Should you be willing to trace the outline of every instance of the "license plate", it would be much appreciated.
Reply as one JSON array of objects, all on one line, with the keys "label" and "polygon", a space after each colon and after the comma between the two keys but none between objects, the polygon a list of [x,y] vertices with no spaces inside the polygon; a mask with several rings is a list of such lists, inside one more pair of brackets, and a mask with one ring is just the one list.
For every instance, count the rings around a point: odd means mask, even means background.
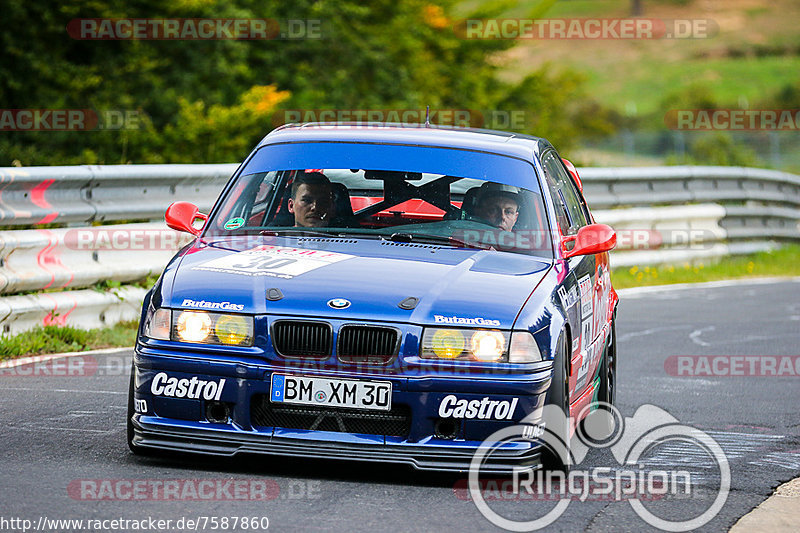
[{"label": "license plate", "polygon": [[272,402],[333,407],[340,407],[387,411],[391,409],[392,383],[388,382],[316,378],[297,376],[273,374],[272,378],[270,398]]}]

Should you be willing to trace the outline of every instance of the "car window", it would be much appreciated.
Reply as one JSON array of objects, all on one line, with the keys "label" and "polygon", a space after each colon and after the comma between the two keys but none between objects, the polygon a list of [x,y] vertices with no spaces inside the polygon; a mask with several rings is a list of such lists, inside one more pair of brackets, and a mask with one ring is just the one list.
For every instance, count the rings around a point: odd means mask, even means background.
[{"label": "car window", "polygon": [[242,175],[231,186],[206,227],[211,234],[240,234],[250,232],[275,232],[304,230],[341,236],[354,236],[501,250],[516,253],[553,257],[541,194],[522,187],[512,186],[496,181],[441,174],[391,170],[326,168],[273,170]]},{"label": "car window", "polygon": [[585,208],[580,194],[555,153],[550,150],[542,159],[547,184],[553,198],[559,226],[564,235],[574,235],[579,228],[589,223]]}]

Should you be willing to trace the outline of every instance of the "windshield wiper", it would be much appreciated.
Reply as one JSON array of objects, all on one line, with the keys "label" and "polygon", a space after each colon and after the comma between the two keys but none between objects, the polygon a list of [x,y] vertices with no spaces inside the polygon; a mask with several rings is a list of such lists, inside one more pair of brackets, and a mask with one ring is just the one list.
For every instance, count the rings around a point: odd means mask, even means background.
[{"label": "windshield wiper", "polygon": [[351,230],[331,232],[321,231],[308,228],[293,228],[278,228],[260,231],[260,236],[306,236],[336,238],[358,237],[363,238],[387,240],[400,243],[414,243],[439,244],[456,247],[484,249],[490,249],[490,246],[475,242],[469,242],[453,237],[430,234],[397,232],[390,235],[376,233],[372,230]]},{"label": "windshield wiper", "polygon": [[431,244],[443,244],[456,247],[487,249],[491,248],[489,246],[474,242],[469,242],[450,236],[444,236],[431,234],[411,233],[394,233],[388,239],[394,242],[414,243],[415,242]]},{"label": "windshield wiper", "polygon": [[383,239],[384,237],[371,231],[365,230],[360,231],[347,229],[344,231],[336,227],[336,231],[321,231],[308,228],[302,228],[292,227],[294,228],[278,229],[262,230],[259,235],[266,236],[277,236],[281,235],[298,236],[307,236],[337,238],[358,237],[376,239]]},{"label": "windshield wiper", "polygon": [[298,235],[301,236],[315,236],[334,237],[339,236],[339,234],[330,232],[325,232],[311,229],[289,228],[284,229],[277,229],[263,230],[258,233],[262,236]]}]

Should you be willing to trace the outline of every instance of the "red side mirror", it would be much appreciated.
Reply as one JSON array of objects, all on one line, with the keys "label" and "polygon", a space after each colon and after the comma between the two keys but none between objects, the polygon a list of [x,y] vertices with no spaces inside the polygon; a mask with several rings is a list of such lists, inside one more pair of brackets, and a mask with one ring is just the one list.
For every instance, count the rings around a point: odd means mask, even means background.
[{"label": "red side mirror", "polygon": [[563,161],[568,171],[576,183],[577,186],[582,193],[583,191],[582,182],[577,171],[575,167],[569,160],[562,158],[562,162]]},{"label": "red side mirror", "polygon": [[165,219],[168,227],[176,230],[190,233],[194,235],[199,235],[201,230],[193,226],[195,219],[207,220],[208,215],[200,213],[197,206],[189,202],[179,201],[171,204],[167,209],[165,215]]},{"label": "red side mirror", "polygon": [[[616,246],[616,233],[610,226],[603,224],[593,224],[581,227],[576,235],[562,238],[562,253],[564,258],[582,255],[588,255],[608,252]],[[574,245],[571,250],[566,250],[566,244],[571,241],[574,241]]]}]

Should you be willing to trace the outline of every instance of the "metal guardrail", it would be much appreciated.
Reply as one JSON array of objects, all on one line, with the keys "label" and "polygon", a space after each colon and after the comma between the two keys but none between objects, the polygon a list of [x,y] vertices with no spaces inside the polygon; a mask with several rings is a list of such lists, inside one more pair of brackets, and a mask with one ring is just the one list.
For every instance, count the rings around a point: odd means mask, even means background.
[{"label": "metal guardrail", "polygon": [[190,201],[204,209],[210,208],[225,183],[237,168],[237,164],[196,165],[187,164],[161,165],[69,166],[0,168],[0,225],[26,226],[49,223],[85,223],[160,218],[169,204],[178,200]]},{"label": "metal guardrail", "polygon": [[[0,231],[0,296],[29,291],[85,288],[104,280],[131,282],[161,271],[172,254],[191,237],[165,229],[163,223],[86,226],[92,223],[139,219],[161,219],[167,206],[175,200],[189,200],[207,211],[237,166],[232,164],[207,165],[144,165],[0,168],[0,226],[27,227],[49,223],[62,223],[77,227],[53,229],[27,229]],[[685,261],[758,251],[775,246],[774,240],[800,241],[800,176],[776,171],[737,167],[645,167],[641,168],[579,168],[585,194],[597,221],[611,224],[621,236],[634,234],[633,241],[622,239],[611,257],[614,267]],[[22,332],[36,324],[65,323],[94,328],[121,319],[136,318],[145,291],[131,286],[104,293],[86,289],[0,297],[0,334]],[[159,246],[116,246],[111,240],[116,230],[130,237],[140,231],[146,238],[158,235]],[[660,240],[657,246],[638,247],[634,236],[642,232],[657,232]]]},{"label": "metal guardrail", "polygon": [[89,329],[110,326],[122,321],[139,319],[143,299],[147,290],[137,287],[126,286],[104,292],[100,292],[89,289],[25,295],[18,295],[0,298],[0,318],[1,334],[17,334],[42,325],[69,325]]},{"label": "metal guardrail", "polygon": [[47,289],[84,288],[106,280],[125,282],[137,281],[161,272],[168,261],[181,246],[192,240],[191,235],[166,228],[163,223],[109,225],[75,228],[0,231],[0,294],[10,294]]},{"label": "metal guardrail", "polygon": [[695,166],[583,168],[578,170],[584,184],[584,192],[593,207],[605,208],[659,204],[713,203],[760,202],[787,207],[800,206],[800,176],[779,171],[741,167]]}]

